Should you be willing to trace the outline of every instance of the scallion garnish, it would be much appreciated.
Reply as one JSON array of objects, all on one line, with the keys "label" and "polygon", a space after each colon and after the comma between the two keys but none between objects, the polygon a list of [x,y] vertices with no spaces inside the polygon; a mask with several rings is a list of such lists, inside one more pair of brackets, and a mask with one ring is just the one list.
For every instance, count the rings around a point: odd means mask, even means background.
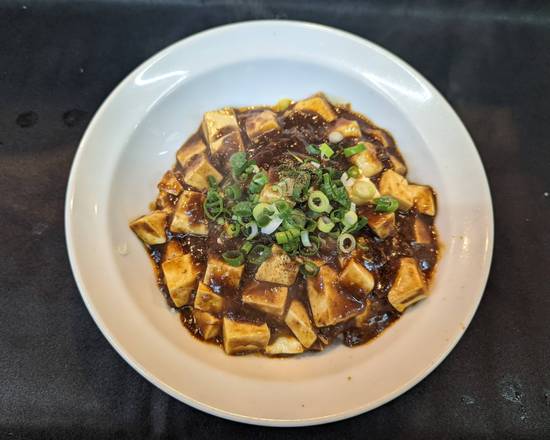
[{"label": "scallion garnish", "polygon": [[319,150],[321,154],[321,156],[330,159],[334,154],[334,150],[326,143],[324,143],[319,146]]},{"label": "scallion garnish", "polygon": [[237,250],[230,250],[230,251],[223,252],[222,257],[226,263],[227,262],[230,265],[236,267],[242,265],[244,261],[244,256],[242,252]]},{"label": "scallion garnish", "polygon": [[361,152],[366,150],[366,148],[364,144],[360,143],[356,145],[351,147],[344,148],[343,152],[344,152],[345,157],[350,157]]},{"label": "scallion garnish", "polygon": [[339,236],[337,240],[337,244],[340,251],[344,253],[350,253],[355,249],[356,245],[356,241],[354,236],[349,233],[344,233]]},{"label": "scallion garnish", "polygon": [[319,267],[314,263],[310,261],[305,261],[300,267],[300,269],[301,273],[307,277],[312,277],[317,275],[319,271]]},{"label": "scallion garnish", "polygon": [[389,213],[393,212],[397,209],[399,205],[398,201],[394,198],[390,196],[383,196],[375,200],[376,202],[375,212],[384,212]]},{"label": "scallion garnish", "polygon": [[322,232],[328,233],[329,232],[333,229],[335,225],[328,216],[323,216],[318,219],[317,225],[318,229]]},{"label": "scallion garnish", "polygon": [[248,254],[247,261],[253,264],[259,265],[264,261],[271,256],[271,249],[264,245],[258,244],[253,247]]},{"label": "scallion garnish", "polygon": [[330,212],[331,206],[328,198],[322,191],[313,191],[310,195],[308,199],[308,206],[312,211],[320,213],[325,212]]}]

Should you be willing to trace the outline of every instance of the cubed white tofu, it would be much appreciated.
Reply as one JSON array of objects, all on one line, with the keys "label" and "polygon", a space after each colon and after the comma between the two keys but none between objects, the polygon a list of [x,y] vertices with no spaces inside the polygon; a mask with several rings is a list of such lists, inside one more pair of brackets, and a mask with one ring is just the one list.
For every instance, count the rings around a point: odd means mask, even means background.
[{"label": "cubed white tofu", "polygon": [[286,335],[282,335],[278,337],[273,342],[266,347],[265,352],[268,355],[285,355],[298,354],[303,353],[304,349],[302,345],[294,336]]},{"label": "cubed white tofu", "polygon": [[186,168],[193,159],[196,156],[206,152],[206,146],[202,139],[198,136],[194,136],[194,137],[184,144],[177,152],[176,157],[181,167]]},{"label": "cubed white tofu", "polygon": [[337,119],[329,130],[328,129],[329,133],[335,131],[339,132],[344,138],[349,137],[353,138],[357,138],[361,136],[361,130],[359,125],[357,121],[353,120],[344,119],[344,118]]},{"label": "cubed white tofu", "polygon": [[200,190],[205,190],[209,188],[208,176],[212,176],[216,181],[218,183],[224,178],[220,173],[210,162],[205,154],[203,153],[194,156],[188,164],[188,166],[184,174],[184,179],[185,183]]},{"label": "cubed white tofu", "polygon": [[282,318],[284,314],[287,296],[289,288],[268,283],[263,283],[253,282],[244,289],[242,296],[243,303],[278,318]]},{"label": "cubed white tofu", "polygon": [[420,218],[416,218],[413,225],[414,241],[417,244],[423,245],[432,243],[432,235],[428,227],[424,221]]},{"label": "cubed white tofu", "polygon": [[246,353],[265,350],[270,338],[270,331],[268,326],[264,323],[260,325],[246,322],[235,321],[227,317],[223,317],[223,339],[224,349],[227,354],[233,354]]},{"label": "cubed white tofu", "polygon": [[358,142],[364,145],[366,149],[359,153],[352,155],[349,159],[352,163],[358,167],[363,175],[367,177],[371,177],[377,174],[383,170],[383,164],[378,158],[375,146],[367,141],[360,141]]},{"label": "cubed white tofu", "polygon": [[395,172],[401,175],[405,176],[407,172],[407,169],[405,164],[395,156],[393,155],[389,155],[390,161],[392,165]]},{"label": "cubed white tofu", "polygon": [[335,271],[327,265],[320,267],[319,274],[315,277],[309,277],[307,280],[307,291],[314,322],[317,327],[322,327],[334,325],[352,318],[357,315],[362,311],[364,306],[361,302],[350,296],[343,293],[339,290],[337,275]]},{"label": "cubed white tofu", "polygon": [[350,289],[354,292],[359,292],[364,295],[368,294],[374,288],[375,280],[372,274],[364,267],[354,260],[350,260],[345,267],[344,270],[340,273],[339,278],[341,285]]},{"label": "cubed white tofu", "polygon": [[209,340],[215,338],[221,333],[222,321],[221,319],[210,313],[195,309],[193,312],[195,323],[201,335],[205,340]]},{"label": "cubed white tofu", "polygon": [[155,201],[154,206],[156,209],[161,210],[169,214],[173,213],[174,208],[172,200],[175,197],[162,190],[160,190]]},{"label": "cubed white tofu", "polygon": [[427,293],[425,281],[416,261],[414,258],[406,257],[400,259],[397,273],[391,289],[388,295],[388,300],[395,309],[401,312],[409,306],[426,297]]},{"label": "cubed white tofu", "polygon": [[368,220],[368,226],[379,238],[384,239],[389,236],[394,234],[396,230],[395,217],[395,213],[392,212],[390,213],[369,212],[366,216]]},{"label": "cubed white tofu", "polygon": [[165,173],[160,181],[157,186],[160,191],[164,191],[177,197],[182,191],[183,187],[177,178],[173,171],[170,170]]},{"label": "cubed white tofu", "polygon": [[218,110],[206,112],[203,117],[202,127],[205,138],[209,144],[220,137],[220,132],[227,133],[239,130],[239,128],[235,112],[232,108],[223,108]]},{"label": "cubed white tofu", "polygon": [[403,210],[409,210],[413,204],[413,199],[409,190],[409,185],[407,181],[404,177],[392,170],[386,170],[382,175],[379,184],[379,190],[382,195],[389,195],[396,199],[399,203],[399,208]]},{"label": "cubed white tofu", "polygon": [[434,197],[432,189],[428,186],[418,185],[409,184],[409,190],[412,195],[413,200],[418,212],[432,216],[436,215],[436,206]]},{"label": "cubed white tofu", "polygon": [[149,214],[142,216],[131,222],[129,226],[140,239],[146,244],[151,245],[161,244],[166,242],[166,234],[165,230],[167,221],[167,213],[163,211],[154,211]]},{"label": "cubed white tofu", "polygon": [[255,275],[256,280],[289,286],[293,285],[296,279],[299,269],[299,264],[294,261],[282,248],[276,245],[272,245],[272,255],[260,265]]},{"label": "cubed white tofu", "polygon": [[269,110],[264,110],[259,112],[254,113],[247,117],[245,124],[246,131],[249,138],[254,141],[257,138],[271,131],[278,130],[281,128],[277,120],[276,114]]},{"label": "cubed white tofu", "polygon": [[308,348],[312,346],[317,339],[317,335],[304,305],[298,300],[293,300],[289,307],[285,318],[285,322],[292,332],[304,347]]},{"label": "cubed white tofu", "polygon": [[244,265],[234,267],[215,257],[210,256],[208,260],[207,266],[203,282],[208,286],[216,293],[223,295],[225,291],[234,292],[239,287],[244,267]]},{"label": "cubed white tofu", "polygon": [[199,269],[195,266],[190,254],[184,254],[180,256],[166,261],[161,265],[165,281],[171,297],[176,307],[180,307],[189,303],[192,291],[194,291],[198,281]]},{"label": "cubed white tofu", "polygon": [[389,135],[384,131],[380,129],[367,129],[367,134],[373,138],[386,148],[390,145]]},{"label": "cubed white tofu", "polygon": [[203,204],[204,196],[202,193],[193,191],[184,191],[181,194],[177,203],[173,218],[170,226],[170,230],[175,233],[186,233],[203,236],[208,234],[208,224],[204,214]]},{"label": "cubed white tofu", "polygon": [[321,116],[325,121],[330,122],[336,119],[337,116],[332,107],[324,97],[320,95],[318,95],[297,102],[294,107],[294,110],[301,112],[305,111],[315,113]]},{"label": "cubed white tofu", "polygon": [[202,311],[217,314],[221,313],[223,309],[224,303],[224,298],[221,296],[213,292],[205,283],[199,282],[194,302],[194,308]]},{"label": "cubed white tofu", "polygon": [[230,152],[238,151],[242,151],[244,148],[238,124],[234,110],[230,108],[226,108],[214,111],[205,112],[202,125],[203,131],[212,155],[216,155],[222,153],[226,154]]},{"label": "cubed white tofu", "polygon": [[376,186],[369,178],[364,176],[360,176],[359,178],[354,179],[351,185],[346,186],[346,190],[351,201],[357,205],[357,206],[361,206],[369,203],[373,201],[373,199],[380,197],[380,194]]},{"label": "cubed white tofu", "polygon": [[366,299],[365,302],[365,307],[363,311],[358,315],[355,317],[354,324],[357,327],[362,327],[368,320],[371,316],[372,308],[372,304],[370,300]]},{"label": "cubed white tofu", "polygon": [[184,253],[182,246],[177,240],[171,240],[166,243],[163,250],[162,261],[167,261],[182,256]]}]

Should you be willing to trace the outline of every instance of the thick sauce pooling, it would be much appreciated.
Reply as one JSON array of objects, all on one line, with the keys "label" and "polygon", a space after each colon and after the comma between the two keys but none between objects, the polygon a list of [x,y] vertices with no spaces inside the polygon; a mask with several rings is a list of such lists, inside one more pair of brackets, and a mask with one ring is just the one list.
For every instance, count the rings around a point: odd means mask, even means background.
[{"label": "thick sauce pooling", "polygon": [[[129,224],[144,242],[154,263],[159,286],[169,304],[180,312],[182,323],[197,338],[222,345],[228,354],[259,352],[274,356],[297,354],[311,350],[319,350],[340,339],[347,347],[365,343],[394,322],[406,308],[426,296],[438,257],[438,243],[434,223],[436,208],[435,195],[430,187],[407,182],[405,162],[390,134],[347,106],[333,106],[322,94],[295,103],[281,102],[275,106],[220,110],[206,113],[201,128],[178,150],[176,167],[166,173],[159,184],[159,195],[151,207],[152,212]],[[285,199],[294,210],[302,210],[315,218],[331,216],[312,212],[308,207],[308,194],[323,188],[321,177],[315,182],[316,168],[329,171],[351,202],[352,218],[364,219],[365,226],[353,232],[353,249],[344,249],[339,238],[348,226],[342,221],[341,232],[316,230],[318,253],[307,255],[280,243],[276,233],[258,233],[248,246],[245,232],[232,230],[241,218],[233,214],[237,203],[272,204]],[[290,180],[295,187],[301,187],[305,169],[309,190],[302,199],[292,199],[281,191],[281,182]],[[249,175],[235,177],[235,152],[246,152]],[[212,187],[223,200],[223,214],[209,218],[206,207],[218,208],[209,191]],[[252,244],[268,251],[269,255],[254,259]],[[264,173],[265,177],[255,195],[251,183]],[[314,265],[311,274],[304,270],[306,264]],[[332,154],[324,155],[323,145],[328,146]],[[228,258],[237,251],[237,261]],[[298,238],[300,249],[307,245]]]}]

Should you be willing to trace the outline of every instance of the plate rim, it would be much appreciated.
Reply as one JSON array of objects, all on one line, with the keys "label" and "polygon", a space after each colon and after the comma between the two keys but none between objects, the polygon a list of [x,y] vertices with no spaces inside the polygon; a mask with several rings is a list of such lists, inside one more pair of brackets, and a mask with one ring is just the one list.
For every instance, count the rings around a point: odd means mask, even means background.
[{"label": "plate rim", "polygon": [[[65,240],[71,269],[80,294],[94,322],[112,347],[133,369],[158,388],[177,400],[209,414],[233,421],[254,425],[278,427],[295,427],[316,425],[334,422],[357,416],[383,405],[408,391],[432,373],[448,356],[466,332],[477,310],[485,292],[491,269],[494,247],[494,214],[491,190],[485,169],[476,145],[464,124],[453,108],[438,90],[421,74],[401,58],[370,40],[340,29],[312,22],[293,20],[249,20],[214,27],[185,37],[169,45],[142,62],[122,79],[101,104],[88,125],[79,143],[71,165],[66,191],[64,212]],[[232,29],[258,25],[278,25],[291,26],[328,32],[344,38],[351,39],[378,52],[405,70],[427,87],[436,98],[454,118],[456,122],[470,142],[485,184],[488,204],[487,245],[487,261],[479,275],[481,291],[471,312],[463,321],[465,327],[463,332],[456,332],[445,351],[440,354],[437,361],[428,366],[402,386],[374,402],[359,408],[343,411],[332,415],[299,419],[276,419],[242,415],[208,405],[184,395],[152,374],[119,343],[91,302],[78,263],[72,233],[72,200],[75,193],[75,182],[78,170],[91,133],[107,107],[116,99],[130,79],[138,72],[160,60],[177,46],[191,43],[195,40],[225,32]]]}]

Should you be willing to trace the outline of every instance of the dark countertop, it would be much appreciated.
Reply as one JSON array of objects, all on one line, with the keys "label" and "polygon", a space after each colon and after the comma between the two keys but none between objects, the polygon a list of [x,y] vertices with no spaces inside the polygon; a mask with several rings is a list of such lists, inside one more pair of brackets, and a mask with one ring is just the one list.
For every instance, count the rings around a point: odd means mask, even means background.
[{"label": "dark countertop", "polygon": [[[165,438],[173,435],[196,439],[243,438],[298,438],[302,439],[379,438],[433,439],[450,438],[550,438],[550,194],[550,141],[546,132],[550,124],[550,9],[541,2],[479,1],[472,2],[334,1],[168,0],[158,1],[1,2],[0,11],[0,287],[0,438]],[[428,78],[449,100],[473,136],[488,173],[494,202],[496,228],[493,265],[485,296],[468,331],[452,353],[435,372],[403,396],[371,412],[349,420],[325,426],[300,429],[264,429],[221,420],[187,407],[153,387],[118,356],[95,326],[80,297],[70,270],[64,240],[63,208],[68,172],[79,141],[93,113],[113,88],[138,64],[169,44],[198,31],[222,24],[256,18],[282,18],[314,21],[348,30],[378,43],[403,58]]]}]

